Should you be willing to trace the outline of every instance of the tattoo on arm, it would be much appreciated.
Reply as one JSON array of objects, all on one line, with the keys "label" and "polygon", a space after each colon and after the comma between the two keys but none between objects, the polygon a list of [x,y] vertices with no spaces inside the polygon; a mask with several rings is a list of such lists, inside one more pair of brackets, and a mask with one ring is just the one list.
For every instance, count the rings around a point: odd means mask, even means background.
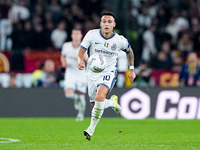
[{"label": "tattoo on arm", "polygon": [[134,66],[134,54],[132,48],[131,47],[131,45],[126,53],[129,64],[129,66]]}]

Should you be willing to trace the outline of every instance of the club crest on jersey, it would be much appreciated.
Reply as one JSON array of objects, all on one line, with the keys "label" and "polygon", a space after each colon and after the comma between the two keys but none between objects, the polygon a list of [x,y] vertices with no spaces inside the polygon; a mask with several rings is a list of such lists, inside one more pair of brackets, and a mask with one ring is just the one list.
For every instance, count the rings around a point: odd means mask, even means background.
[{"label": "club crest on jersey", "polygon": [[113,43],[112,47],[111,45],[111,50],[116,50],[117,48],[116,44]]}]

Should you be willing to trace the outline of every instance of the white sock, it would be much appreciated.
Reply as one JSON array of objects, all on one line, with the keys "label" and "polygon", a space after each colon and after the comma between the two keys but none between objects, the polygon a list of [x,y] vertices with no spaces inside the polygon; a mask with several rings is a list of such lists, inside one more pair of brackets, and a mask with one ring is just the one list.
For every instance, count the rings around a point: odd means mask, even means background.
[{"label": "white sock", "polygon": [[102,102],[95,101],[95,104],[92,110],[91,122],[89,128],[91,128],[94,133],[94,131],[96,126],[101,118],[102,115],[104,111],[105,103],[104,101]]},{"label": "white sock", "polygon": [[74,102],[74,106],[77,111],[78,109],[78,104],[77,106],[78,102],[78,95],[75,93],[71,93],[69,94],[65,94],[66,98],[68,99],[72,99]]},{"label": "white sock", "polygon": [[114,107],[115,106],[115,102],[114,101],[109,99],[105,99],[104,102],[105,100],[105,108],[104,109],[108,108],[109,107]]},{"label": "white sock", "polygon": [[86,106],[85,95],[81,95],[77,96],[79,97],[79,102],[78,103],[79,109],[78,112],[79,110],[78,115],[84,116]]}]

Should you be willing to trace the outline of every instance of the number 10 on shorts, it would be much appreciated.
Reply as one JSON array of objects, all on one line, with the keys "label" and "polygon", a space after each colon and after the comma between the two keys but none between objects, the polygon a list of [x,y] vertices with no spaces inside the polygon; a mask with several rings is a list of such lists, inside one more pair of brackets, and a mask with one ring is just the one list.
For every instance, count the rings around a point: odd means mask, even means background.
[{"label": "number 10 on shorts", "polygon": [[110,75],[107,75],[103,77],[103,82],[105,80],[109,81],[110,79]]}]

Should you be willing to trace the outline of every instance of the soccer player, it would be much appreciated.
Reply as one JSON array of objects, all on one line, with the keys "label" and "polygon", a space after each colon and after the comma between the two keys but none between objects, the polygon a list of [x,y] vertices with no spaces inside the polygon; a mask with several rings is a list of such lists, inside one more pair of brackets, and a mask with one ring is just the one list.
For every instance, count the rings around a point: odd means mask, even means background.
[{"label": "soccer player", "polygon": [[83,40],[80,47],[77,57],[78,62],[78,66],[77,66],[80,70],[84,70],[85,64],[83,58],[85,51],[88,51],[89,56],[94,54],[98,54],[103,55],[106,59],[106,66],[105,70],[99,73],[95,73],[87,69],[88,89],[89,96],[91,105],[93,106],[91,116],[91,121],[90,125],[87,129],[83,131],[84,136],[86,136],[86,139],[90,140],[94,132],[95,128],[101,117],[103,113],[106,108],[110,107],[114,109],[116,113],[121,114],[121,108],[117,101],[118,101],[118,97],[115,95],[111,96],[110,100],[105,98],[112,89],[116,79],[116,65],[117,61],[118,53],[121,50],[125,52],[130,66],[130,70],[129,77],[130,81],[133,81],[135,77],[134,68],[134,55],[131,47],[125,37],[119,35],[112,30],[116,25],[114,13],[107,11],[102,14],[100,25],[101,29],[96,29],[88,31]]},{"label": "soccer player", "polygon": [[[81,30],[77,29],[73,29],[72,32],[71,36],[72,40],[71,42],[66,42],[64,43],[62,48],[61,57],[60,56],[62,66],[66,68],[65,75],[64,87],[65,93],[66,98],[72,99],[74,102],[74,106],[77,111],[78,109],[78,114],[76,120],[77,121],[83,121],[84,117],[85,110],[86,104],[85,99],[85,95],[87,87],[85,72],[85,70],[79,70],[77,67],[78,62],[77,61],[76,57],[79,50],[80,44],[82,39],[82,35]],[[84,55],[82,59],[83,61],[87,61],[87,55]]]}]

